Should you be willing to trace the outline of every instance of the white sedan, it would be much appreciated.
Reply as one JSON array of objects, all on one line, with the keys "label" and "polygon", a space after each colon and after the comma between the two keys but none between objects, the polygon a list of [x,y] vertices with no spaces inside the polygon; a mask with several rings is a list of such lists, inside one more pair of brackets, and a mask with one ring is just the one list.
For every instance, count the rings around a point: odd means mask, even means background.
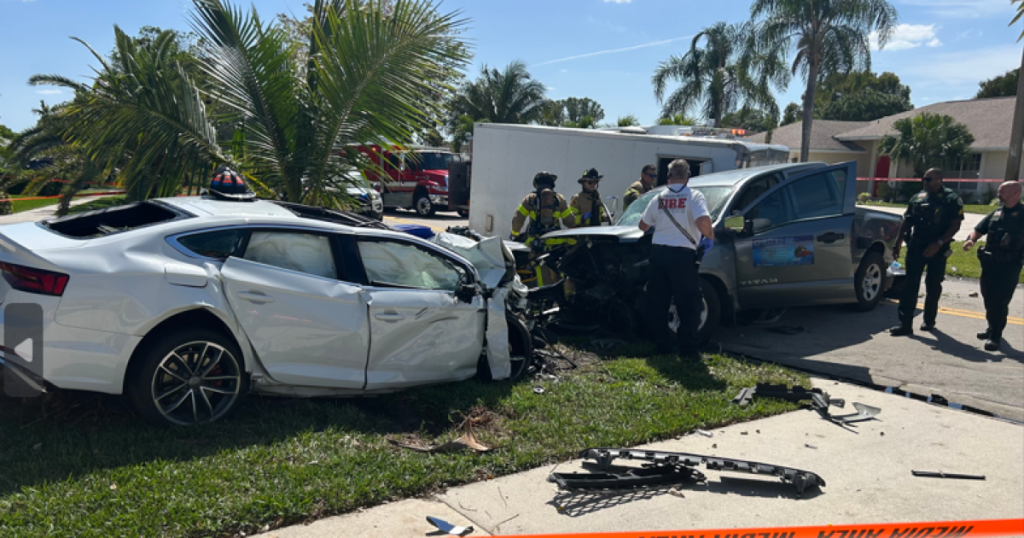
[{"label": "white sedan", "polygon": [[224,418],[248,392],[309,397],[387,392],[417,385],[463,380],[479,374],[490,379],[517,378],[526,370],[532,352],[529,332],[514,307],[526,303],[507,251],[498,240],[477,242],[458,236],[439,237],[443,241],[428,241],[353,215],[273,201],[228,201],[204,197],[182,197],[154,200],[42,222],[0,226],[0,327],[11,320],[12,305],[28,303],[42,308],[40,358],[15,342],[3,342],[4,372],[40,386],[129,395],[141,414],[156,424],[196,424]]}]

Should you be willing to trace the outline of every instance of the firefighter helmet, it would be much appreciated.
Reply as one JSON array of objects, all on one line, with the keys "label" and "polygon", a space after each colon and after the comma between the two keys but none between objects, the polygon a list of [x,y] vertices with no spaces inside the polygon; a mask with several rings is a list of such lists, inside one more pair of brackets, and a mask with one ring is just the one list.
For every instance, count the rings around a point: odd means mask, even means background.
[{"label": "firefighter helmet", "polygon": [[210,192],[216,197],[230,200],[243,201],[254,200],[257,196],[248,186],[242,176],[230,168],[223,165],[216,170],[210,184]]},{"label": "firefighter helmet", "polygon": [[534,188],[543,188],[554,189],[555,183],[557,176],[554,174],[544,171],[542,171],[535,175],[533,182]]},{"label": "firefighter helmet", "polygon": [[586,181],[591,180],[598,182],[604,177],[598,173],[597,168],[592,168],[586,171],[585,171],[582,177],[577,182],[581,184]]}]

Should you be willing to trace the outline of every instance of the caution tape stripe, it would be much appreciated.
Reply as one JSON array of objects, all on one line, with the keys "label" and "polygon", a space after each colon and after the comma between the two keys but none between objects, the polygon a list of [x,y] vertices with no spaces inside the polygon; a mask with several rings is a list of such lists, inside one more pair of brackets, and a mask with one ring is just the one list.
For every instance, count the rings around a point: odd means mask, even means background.
[{"label": "caution tape stripe", "polygon": [[879,524],[841,525],[826,525],[795,527],[766,527],[735,529],[651,531],[597,533],[516,535],[520,538],[793,538],[963,538],[987,536],[1003,536],[1024,535],[1024,518],[1012,519]]}]

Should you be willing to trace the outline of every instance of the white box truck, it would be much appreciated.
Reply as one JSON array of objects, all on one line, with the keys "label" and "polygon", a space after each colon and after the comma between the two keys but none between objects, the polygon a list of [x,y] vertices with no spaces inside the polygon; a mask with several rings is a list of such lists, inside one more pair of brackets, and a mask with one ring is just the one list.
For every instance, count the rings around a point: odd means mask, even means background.
[{"label": "white box truck", "polygon": [[[692,176],[714,172],[787,162],[789,147],[778,145],[755,144],[740,138],[722,138],[700,135],[700,129],[673,128],[678,134],[649,134],[646,129],[635,127],[605,130],[595,130],[527,125],[481,123],[475,125],[472,146],[472,184],[469,227],[484,235],[508,238],[514,212],[524,197],[533,190],[532,181],[537,172],[547,171],[558,175],[556,190],[568,200],[581,189],[577,181],[588,168],[596,168],[604,176],[598,188],[609,209],[619,214],[624,193],[630,184],[638,180],[643,166],[651,163],[658,168],[659,182],[666,181],[668,162],[682,157],[690,163]],[[656,133],[665,131],[663,127],[649,129]]]}]

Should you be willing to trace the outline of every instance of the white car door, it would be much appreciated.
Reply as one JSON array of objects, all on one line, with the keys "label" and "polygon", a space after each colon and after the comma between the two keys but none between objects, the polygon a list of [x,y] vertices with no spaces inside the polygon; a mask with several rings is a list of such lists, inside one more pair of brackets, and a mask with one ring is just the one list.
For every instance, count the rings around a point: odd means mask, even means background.
[{"label": "white car door", "polygon": [[458,262],[440,252],[414,243],[388,238],[363,237],[357,239],[358,253],[367,283],[364,294],[368,307],[371,340],[367,372],[366,390],[396,388],[425,383],[467,379],[474,375],[482,352],[486,319],[486,302],[477,294],[466,302],[455,296],[468,271],[464,268],[460,270]]},{"label": "white car door", "polygon": [[227,259],[221,269],[228,301],[262,364],[273,380],[296,385],[356,389],[363,389],[370,336],[366,305],[359,286],[340,281],[331,235],[309,232],[264,229],[253,231],[241,259],[233,257]]}]

